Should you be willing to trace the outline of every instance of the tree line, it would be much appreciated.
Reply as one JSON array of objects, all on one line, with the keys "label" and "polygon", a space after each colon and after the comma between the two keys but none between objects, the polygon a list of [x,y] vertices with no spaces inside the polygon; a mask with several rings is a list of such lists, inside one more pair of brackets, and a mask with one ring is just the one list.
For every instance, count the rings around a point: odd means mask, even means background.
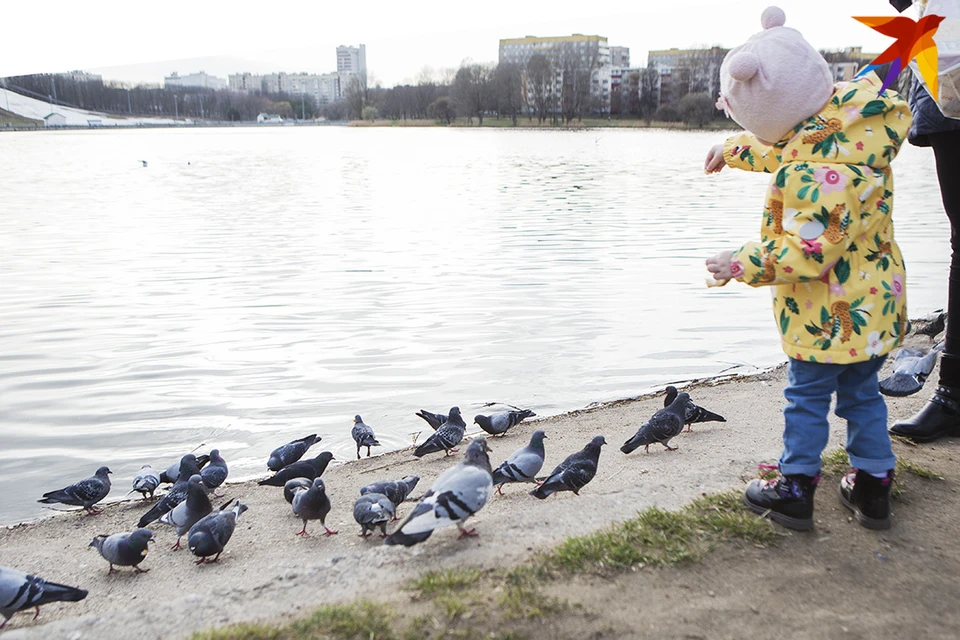
[{"label": "tree line", "polygon": [[700,127],[717,116],[713,97],[702,91],[673,92],[680,96],[672,103],[660,104],[660,75],[654,67],[629,72],[604,100],[596,87],[602,86],[595,57],[560,54],[555,56],[533,55],[525,66],[507,63],[495,65],[467,62],[438,79],[424,73],[416,83],[385,88],[361,75],[343,77],[341,88],[342,99],[332,103],[317,105],[304,96],[196,88],[121,87],[95,79],[81,79],[51,74],[17,76],[0,79],[0,83],[10,89],[55,104],[110,114],[224,121],[254,121],[260,113],[278,114],[286,119],[371,120],[432,120],[451,125],[457,117],[482,126],[484,118],[508,118],[515,126],[522,118],[542,124],[567,124],[588,117],[617,118],[638,118],[650,121],[684,121]]}]

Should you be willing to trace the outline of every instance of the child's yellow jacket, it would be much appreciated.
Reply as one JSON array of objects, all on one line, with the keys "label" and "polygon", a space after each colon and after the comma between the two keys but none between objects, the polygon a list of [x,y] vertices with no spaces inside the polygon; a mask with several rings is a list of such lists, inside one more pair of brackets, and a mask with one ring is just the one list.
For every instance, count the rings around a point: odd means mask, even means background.
[{"label": "child's yellow jacket", "polygon": [[803,122],[772,148],[761,144],[748,132],[727,139],[723,156],[729,167],[774,173],[766,198],[760,242],[749,242],[735,252],[732,259],[734,277],[752,286],[775,285],[774,312],[787,356],[812,362],[853,363],[884,355],[901,343],[907,329],[904,262],[893,237],[893,177],[889,165],[905,138],[912,118],[904,98],[888,89],[882,97],[877,94],[882,82],[872,73],[839,87],[821,112]]}]

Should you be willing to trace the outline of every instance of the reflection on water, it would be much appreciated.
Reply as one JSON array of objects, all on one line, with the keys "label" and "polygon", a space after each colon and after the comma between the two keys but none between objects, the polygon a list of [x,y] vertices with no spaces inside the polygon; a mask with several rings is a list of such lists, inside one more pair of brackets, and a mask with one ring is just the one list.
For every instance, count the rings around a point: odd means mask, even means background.
[{"label": "reflection on water", "polygon": [[[114,470],[115,496],[127,492],[134,471],[146,461],[161,467],[198,446],[221,448],[236,478],[264,471],[267,452],[278,444],[316,431],[340,460],[352,458],[351,417],[360,412],[387,449],[405,446],[425,426],[413,413],[418,409],[445,410],[456,403],[470,417],[486,402],[506,402],[550,414],[639,393],[677,380],[776,364],[782,359],[766,293],[738,286],[706,290],[703,258],[756,236],[766,176],[729,171],[708,178],[701,171],[703,155],[723,134],[616,130],[570,132],[419,129],[228,129],[3,134],[0,227],[0,523],[40,516],[36,497],[107,464]],[[905,148],[896,164],[898,237],[908,262],[911,310],[918,314],[943,305],[949,236],[928,150]]]}]

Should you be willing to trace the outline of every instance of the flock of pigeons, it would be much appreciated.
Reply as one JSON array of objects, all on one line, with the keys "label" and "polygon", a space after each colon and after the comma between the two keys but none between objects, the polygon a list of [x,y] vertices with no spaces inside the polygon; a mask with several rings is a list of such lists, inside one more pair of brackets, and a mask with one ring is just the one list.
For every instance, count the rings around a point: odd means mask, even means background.
[{"label": "flock of pigeons", "polygon": [[[461,537],[477,535],[474,529],[465,527],[463,522],[483,508],[495,489],[501,495],[504,484],[531,483],[537,485],[530,493],[540,500],[563,490],[577,494],[595,477],[604,436],[597,435],[582,449],[568,456],[543,481],[536,481],[545,460],[545,431],[536,429],[527,445],[512,453],[496,470],[491,467],[486,440],[482,436],[469,441],[463,461],[442,473],[398,527],[388,535],[387,524],[398,519],[397,510],[419,483],[419,476],[376,482],[362,488],[352,510],[365,538],[378,528],[385,544],[411,546],[429,538],[434,530],[453,524],[458,527]],[[236,499],[215,508],[210,498],[228,477],[228,466],[216,448],[207,455],[188,454],[160,473],[145,464],[133,480],[133,491],[152,501],[159,485],[172,482],[172,486],[140,519],[135,531],[97,535],[90,543],[109,564],[109,574],[118,566],[132,567],[138,574],[150,570],[139,567],[155,537],[147,525],[156,521],[173,527],[177,533],[176,550],[184,536],[197,564],[217,561],[247,506]],[[284,497],[304,526],[296,535],[307,536],[307,523],[318,519],[326,535],[337,534],[324,524],[332,506],[321,476],[334,456],[328,450],[311,459],[301,459],[321,438],[313,434],[278,447],[270,454],[266,467],[276,473],[258,484],[283,488]],[[625,454],[658,442],[671,451],[670,440],[694,423],[726,419],[691,402],[688,394],[668,386],[663,406],[620,448]],[[4,618],[1,629],[15,612],[35,608],[53,601],[82,601],[88,591],[51,582],[11,568],[0,567],[0,613]],[[422,410],[417,414],[435,430],[413,453],[418,457],[443,450],[449,457],[463,440],[466,425],[457,406],[444,415]],[[96,506],[110,491],[109,467],[100,467],[93,476],[59,490],[46,493],[39,502],[80,506],[92,515],[100,512]],[[476,416],[474,421],[490,436],[501,436],[525,419],[537,415],[526,409]],[[380,446],[372,429],[357,414],[352,431],[359,459],[362,447]]]}]

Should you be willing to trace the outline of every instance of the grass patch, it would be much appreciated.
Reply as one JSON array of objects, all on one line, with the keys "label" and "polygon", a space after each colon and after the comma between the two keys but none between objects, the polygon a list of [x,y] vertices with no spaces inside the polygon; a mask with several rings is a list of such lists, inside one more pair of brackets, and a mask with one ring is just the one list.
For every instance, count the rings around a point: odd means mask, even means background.
[{"label": "grass patch", "polygon": [[393,612],[382,605],[363,600],[347,605],[332,605],[322,607],[314,612],[310,617],[287,624],[277,625],[244,623],[193,635],[190,640],[304,640],[308,639],[351,640],[393,640],[400,637],[393,632],[392,625]]},{"label": "grass patch", "polygon": [[742,505],[739,492],[732,491],[721,494],[704,496],[676,513],[653,507],[640,512],[637,517],[593,534],[568,539],[544,558],[548,564],[568,571],[579,572],[649,566],[671,565],[698,560],[721,540],[739,539],[756,543],[774,542],[779,534],[770,521],[758,518]]},{"label": "grass patch", "polygon": [[477,584],[482,575],[479,570],[471,569],[460,570],[456,569],[439,571],[432,571],[425,573],[408,584],[408,589],[416,591],[422,596],[436,596],[458,591]]},{"label": "grass patch", "polygon": [[29,127],[43,127],[45,124],[43,120],[38,120],[27,118],[0,108],[0,126]]}]

